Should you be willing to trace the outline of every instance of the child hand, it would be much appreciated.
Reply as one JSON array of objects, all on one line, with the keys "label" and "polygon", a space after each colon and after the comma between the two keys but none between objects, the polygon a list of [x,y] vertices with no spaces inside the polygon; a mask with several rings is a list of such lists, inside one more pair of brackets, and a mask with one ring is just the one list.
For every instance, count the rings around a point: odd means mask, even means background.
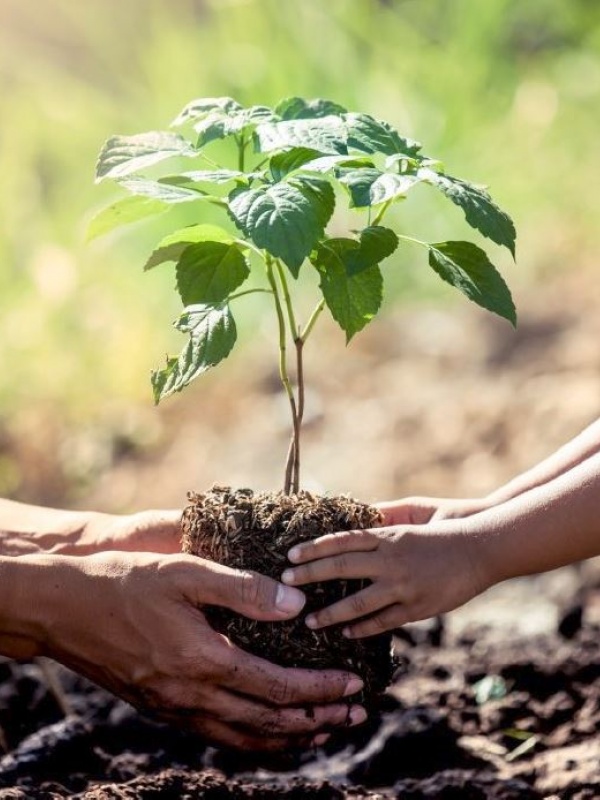
[{"label": "child hand", "polygon": [[485,510],[493,504],[484,499],[458,499],[415,496],[377,504],[377,508],[383,513],[384,525],[391,526],[407,524],[412,525],[420,525],[435,521],[463,518]]},{"label": "child hand", "polygon": [[329,534],[314,541],[296,545],[287,555],[293,564],[300,565],[283,571],[282,582],[295,586],[335,579],[369,578],[372,583],[360,591],[307,617],[306,624],[314,629],[360,620],[344,627],[343,634],[349,638],[365,637],[391,630],[405,624],[452,610],[471,599],[490,585],[478,552],[477,537],[465,533],[453,523],[442,523],[435,526],[402,526]]}]

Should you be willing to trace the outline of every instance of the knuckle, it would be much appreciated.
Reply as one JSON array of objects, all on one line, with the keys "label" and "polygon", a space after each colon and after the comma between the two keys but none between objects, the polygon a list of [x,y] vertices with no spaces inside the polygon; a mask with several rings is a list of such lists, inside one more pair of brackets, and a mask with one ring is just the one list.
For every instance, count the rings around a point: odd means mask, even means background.
[{"label": "knuckle", "polygon": [[347,558],[345,554],[339,554],[333,557],[333,566],[336,573],[342,576],[345,574],[347,567]]},{"label": "knuckle", "polygon": [[257,602],[259,595],[259,587],[252,572],[246,571],[242,571],[237,575],[236,582],[236,588],[240,601],[245,605],[253,605]]},{"label": "knuckle", "polygon": [[269,701],[276,705],[282,706],[290,704],[293,700],[293,693],[289,681],[285,678],[279,678],[281,679],[272,680],[267,689],[267,697]]},{"label": "knuckle", "polygon": [[242,605],[256,608],[263,611],[269,608],[272,604],[272,593],[270,580],[257,573],[247,570],[239,573],[237,580],[237,593]]},{"label": "knuckle", "polygon": [[367,611],[365,598],[361,592],[358,592],[350,597],[350,602],[352,609],[355,614],[359,616],[363,616]]}]

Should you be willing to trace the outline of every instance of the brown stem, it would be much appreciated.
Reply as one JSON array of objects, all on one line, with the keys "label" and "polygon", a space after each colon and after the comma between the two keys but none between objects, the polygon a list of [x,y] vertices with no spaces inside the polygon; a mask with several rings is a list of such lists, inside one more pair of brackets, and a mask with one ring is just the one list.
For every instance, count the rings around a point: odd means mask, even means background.
[{"label": "brown stem", "polygon": [[[289,400],[293,423],[293,438],[288,455],[285,474],[284,487],[284,493],[291,494],[293,479],[293,470],[296,444],[299,434],[297,415],[296,401],[287,370],[286,325],[278,289],[273,270],[273,259],[267,255],[266,262],[267,277],[273,293],[279,331],[279,359],[280,377]],[[296,335],[295,330],[292,335]]]},{"label": "brown stem", "polygon": [[298,394],[298,400],[296,420],[297,434],[295,438],[294,457],[293,493],[298,493],[300,482],[300,441],[301,427],[303,418],[305,401],[303,358],[303,350],[304,342],[302,338],[298,336],[295,339]]}]

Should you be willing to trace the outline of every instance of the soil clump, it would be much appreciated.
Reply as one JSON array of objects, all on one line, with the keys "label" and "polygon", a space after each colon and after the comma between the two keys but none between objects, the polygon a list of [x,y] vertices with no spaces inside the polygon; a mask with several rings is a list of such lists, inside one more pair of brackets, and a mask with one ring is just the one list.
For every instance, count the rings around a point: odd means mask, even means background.
[{"label": "soil clump", "polygon": [[[375,508],[347,497],[316,496],[302,490],[296,495],[264,492],[255,494],[249,489],[232,490],[228,487],[214,487],[211,491],[201,494],[191,493],[182,520],[182,550],[239,569],[255,571],[279,580],[283,571],[290,566],[286,553],[296,544],[338,531],[369,528],[382,524],[380,512]],[[310,584],[302,588],[308,598],[301,615],[287,622],[260,622],[246,618],[220,607],[207,608],[205,612],[211,625],[245,650],[287,667],[352,670],[364,680],[362,702],[372,706],[391,681],[393,670],[391,633],[360,640],[349,640],[342,636],[340,625],[314,632],[304,624],[306,615],[342,599],[367,585],[367,580],[345,580]]]}]

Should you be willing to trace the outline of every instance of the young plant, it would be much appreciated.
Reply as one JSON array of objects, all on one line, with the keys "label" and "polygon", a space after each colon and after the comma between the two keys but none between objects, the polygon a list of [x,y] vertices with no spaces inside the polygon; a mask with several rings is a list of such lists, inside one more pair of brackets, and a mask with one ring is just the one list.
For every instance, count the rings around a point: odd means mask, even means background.
[{"label": "young plant", "polygon": [[[382,223],[388,210],[420,185],[433,188],[462,209],[469,226],[515,255],[515,229],[510,217],[495,204],[483,188],[445,173],[442,163],[423,154],[418,143],[399,134],[391,125],[364,113],[350,112],[337,103],[321,99],[288,98],[273,108],[262,106],[243,107],[230,97],[194,99],[171,124],[185,132],[152,132],[110,138],[102,149],[97,166],[97,181],[112,179],[130,194],[97,214],[90,224],[89,237],[95,237],[123,224],[164,213],[179,203],[194,204],[199,222],[165,236],[146,260],[145,271],[165,262],[175,262],[176,282],[184,308],[174,327],[189,337],[181,352],[152,374],[155,403],[181,390],[230,354],[237,336],[232,304],[255,291],[271,294],[278,327],[279,371],[291,412],[292,434],[285,470],[284,493],[298,494],[300,482],[301,429],[305,405],[304,347],[325,307],[350,340],[380,311],[383,294],[382,264],[403,244],[424,248],[432,270],[470,299],[516,324],[516,313],[508,287],[482,248],[468,241],[427,242],[399,233]],[[302,270],[317,270],[321,290],[312,313],[300,322],[291,291]],[[355,228],[342,237],[326,233],[338,202],[356,211]],[[146,170],[170,159],[189,162],[189,167],[157,177],[146,176]],[[221,207],[226,228],[201,222],[207,203]],[[263,287],[242,289],[254,268],[262,271]],[[214,153],[223,153],[222,140],[230,144],[231,160],[223,165]],[[295,382],[290,375],[290,349],[295,359]]]}]

